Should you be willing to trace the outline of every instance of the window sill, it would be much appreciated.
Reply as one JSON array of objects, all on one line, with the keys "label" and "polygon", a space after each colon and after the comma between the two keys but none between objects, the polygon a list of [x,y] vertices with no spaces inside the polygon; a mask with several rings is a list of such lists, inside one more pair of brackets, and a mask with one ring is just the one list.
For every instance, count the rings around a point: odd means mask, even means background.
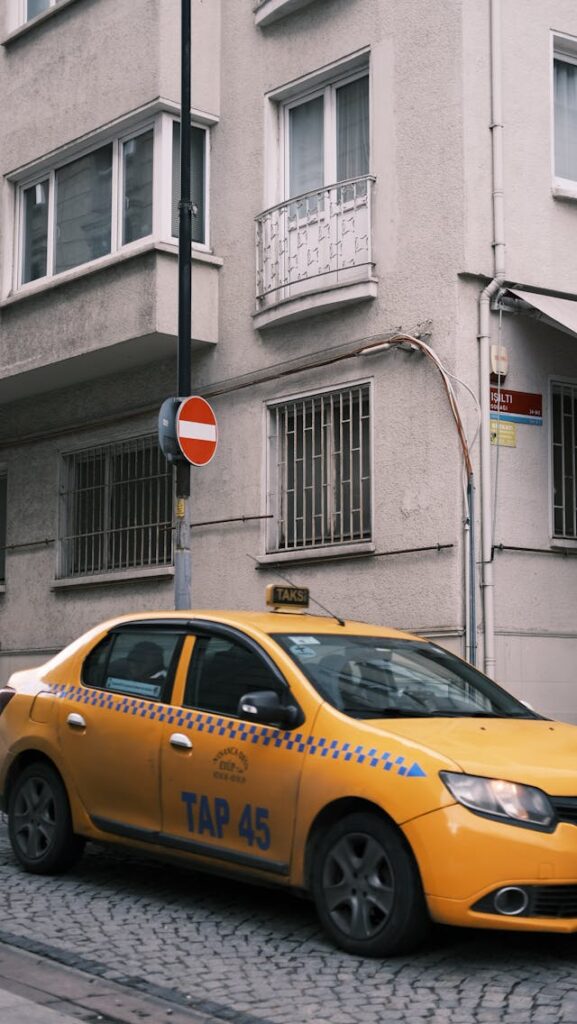
[{"label": "window sill", "polygon": [[277,326],[333,311],[342,307],[377,298],[377,279],[371,275],[365,280],[352,283],[346,283],[323,289],[313,290],[283,299],[253,314],[253,325],[256,330],[263,330],[270,326]]},{"label": "window sill", "polygon": [[[154,251],[167,253],[178,257],[178,244],[170,243],[148,239],[141,243],[105,256],[88,264],[83,264],[61,274],[26,285],[11,293],[0,301],[0,309],[4,308],[29,298],[33,297],[113,266]],[[192,248],[192,262],[206,263],[219,267],[223,265],[223,259],[215,256],[206,250]]]},{"label": "window sill", "polygon": [[82,587],[95,587],[104,585],[131,584],[141,581],[173,578],[175,571],[174,566],[160,566],[150,569],[138,569],[126,571],[119,573],[105,573],[96,575],[61,579],[57,579],[52,582],[50,589],[54,591]]},{"label": "window sill", "polygon": [[568,183],[566,186],[554,185],[552,188],[552,196],[555,200],[573,203],[577,202],[577,182],[573,185]]},{"label": "window sill", "polygon": [[65,8],[77,1],[75,0],[57,0],[56,4],[38,15],[9,32],[1,41],[1,45],[7,45],[32,31],[37,27],[61,12]]},{"label": "window sill", "polygon": [[577,552],[577,539],[574,540],[569,538],[552,538],[550,541],[550,546],[552,550],[562,551]]},{"label": "window sill", "polygon": [[288,564],[318,564],[347,559],[370,556],[375,555],[375,545],[372,541],[313,548],[271,553],[258,557],[256,567],[257,571],[265,570]]},{"label": "window sill", "polygon": [[313,0],[261,0],[254,5],[255,23],[258,27],[263,27],[276,21],[310,4]]}]

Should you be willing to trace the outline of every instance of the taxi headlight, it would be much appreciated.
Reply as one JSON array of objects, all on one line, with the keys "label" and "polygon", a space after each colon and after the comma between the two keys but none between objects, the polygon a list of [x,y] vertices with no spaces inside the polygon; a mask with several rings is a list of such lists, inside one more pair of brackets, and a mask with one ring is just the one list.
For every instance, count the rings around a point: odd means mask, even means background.
[{"label": "taxi headlight", "polygon": [[520,825],[549,830],[555,825],[555,812],[546,794],[537,788],[507,781],[451,772],[440,772],[441,779],[452,795],[457,801],[475,813]]}]

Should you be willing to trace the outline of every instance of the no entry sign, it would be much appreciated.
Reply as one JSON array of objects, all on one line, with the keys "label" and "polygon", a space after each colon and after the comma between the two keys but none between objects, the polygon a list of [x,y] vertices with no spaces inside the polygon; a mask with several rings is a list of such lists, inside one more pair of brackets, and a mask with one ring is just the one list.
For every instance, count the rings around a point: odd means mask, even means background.
[{"label": "no entry sign", "polygon": [[176,429],[179,446],[186,459],[194,466],[203,466],[209,463],[215,454],[217,446],[217,423],[215,414],[212,408],[206,400],[198,396],[192,396],[183,400],[178,410],[176,418]]}]

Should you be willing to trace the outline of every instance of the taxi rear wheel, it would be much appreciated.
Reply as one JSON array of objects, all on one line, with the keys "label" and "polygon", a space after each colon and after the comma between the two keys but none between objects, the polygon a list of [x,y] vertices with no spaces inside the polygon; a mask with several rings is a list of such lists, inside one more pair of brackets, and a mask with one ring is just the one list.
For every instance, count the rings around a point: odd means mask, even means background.
[{"label": "taxi rear wheel", "polygon": [[318,914],[322,924],[338,946],[350,953],[376,957],[402,953],[417,946],[426,934],[429,920],[417,867],[397,830],[387,821],[369,813],[353,813],[329,828],[322,838],[317,848],[312,871],[312,888]]},{"label": "taxi rear wheel", "polygon": [[26,767],[15,781],[11,789],[8,805],[8,826],[11,845],[16,858],[27,871],[40,874],[56,873],[66,870],[81,856],[85,840],[73,834],[70,808],[65,788],[58,774],[47,764],[39,762]]}]

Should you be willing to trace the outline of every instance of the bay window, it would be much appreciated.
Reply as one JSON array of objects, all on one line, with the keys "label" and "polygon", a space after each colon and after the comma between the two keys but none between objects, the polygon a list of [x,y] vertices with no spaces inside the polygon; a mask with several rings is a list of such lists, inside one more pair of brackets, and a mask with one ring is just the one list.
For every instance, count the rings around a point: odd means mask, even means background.
[{"label": "bay window", "polygon": [[[77,267],[92,263],[149,238],[172,243],[178,238],[178,207],[180,184],[180,125],[172,116],[162,113],[137,129],[104,141],[90,150],[68,158],[43,169],[36,177],[17,182],[19,253],[16,287],[21,287],[44,278],[51,278]],[[193,244],[206,247],[207,127],[193,126],[191,147],[191,192],[193,200]]]}]

